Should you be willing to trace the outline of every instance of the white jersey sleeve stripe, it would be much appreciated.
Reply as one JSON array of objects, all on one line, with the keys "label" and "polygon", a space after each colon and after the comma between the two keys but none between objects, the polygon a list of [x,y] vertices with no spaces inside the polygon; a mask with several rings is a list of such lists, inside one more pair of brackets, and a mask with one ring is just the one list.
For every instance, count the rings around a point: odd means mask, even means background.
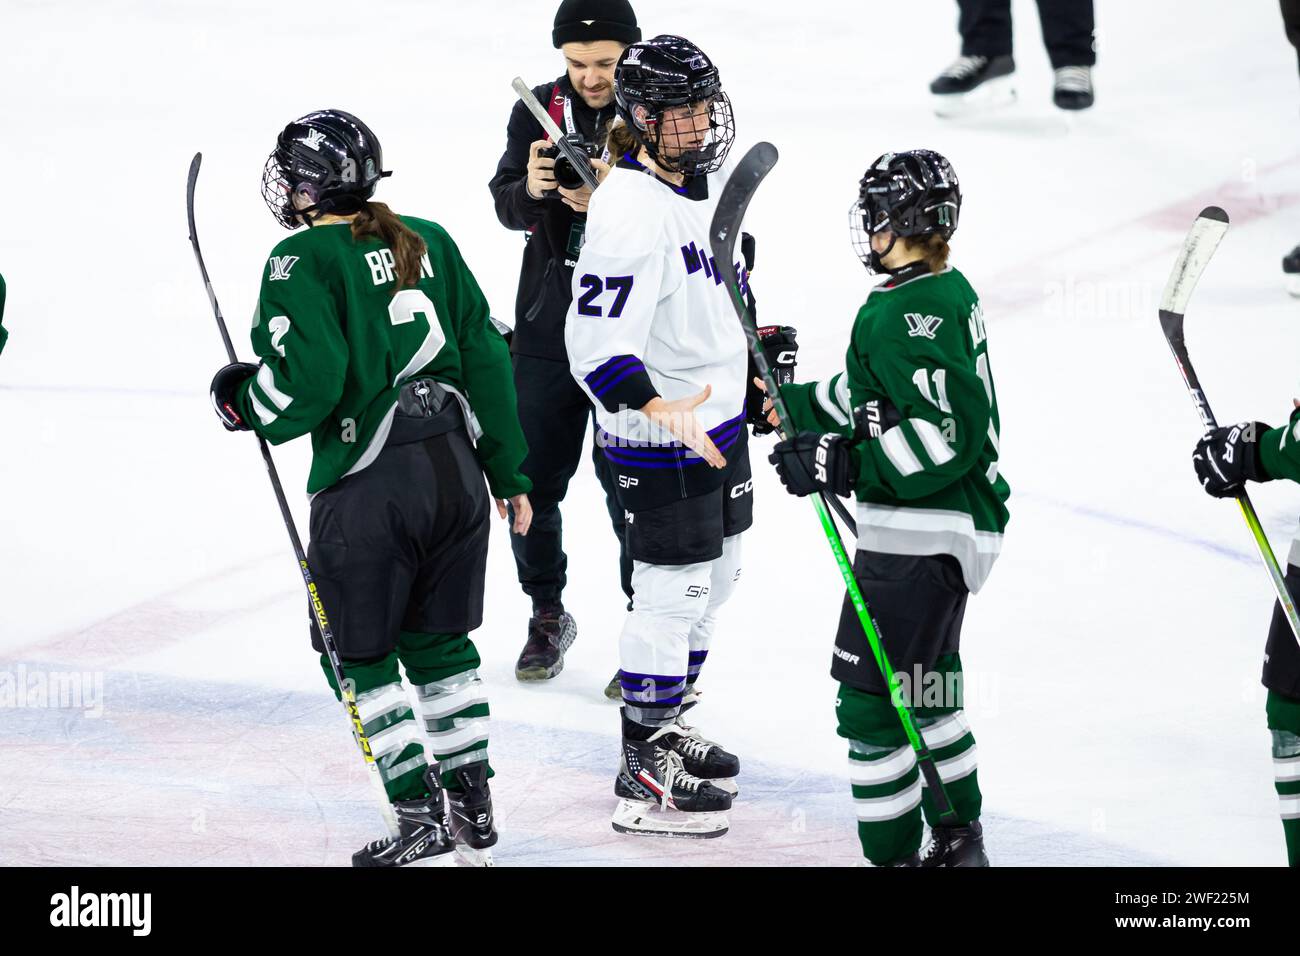
[{"label": "white jersey sleeve stripe", "polygon": [[255,377],[257,385],[265,396],[279,411],[284,411],[293,402],[293,398],[278,388],[275,384],[273,372],[269,365],[261,364]]},{"label": "white jersey sleeve stripe", "polygon": [[815,390],[815,397],[821,408],[840,426],[846,426],[850,420],[831,395],[831,380],[823,380],[818,383]]},{"label": "white jersey sleeve stripe", "polygon": [[942,465],[955,458],[955,454],[944,438],[938,427],[924,419],[913,418],[906,420],[915,431],[931,461],[936,465]]},{"label": "white jersey sleeve stripe", "polygon": [[883,451],[890,462],[904,478],[922,470],[922,464],[909,446],[901,427],[896,426],[883,433],[880,440]]}]

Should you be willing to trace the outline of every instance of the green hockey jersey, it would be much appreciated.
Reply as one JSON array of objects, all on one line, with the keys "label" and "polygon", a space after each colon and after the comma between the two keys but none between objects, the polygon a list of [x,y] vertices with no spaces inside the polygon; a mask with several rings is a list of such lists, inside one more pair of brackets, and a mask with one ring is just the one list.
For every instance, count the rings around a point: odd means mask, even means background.
[{"label": "green hockey jersey", "polygon": [[[1259,439],[1261,463],[1266,474],[1273,479],[1287,479],[1300,482],[1300,407],[1293,410],[1288,424],[1265,432]],[[1300,566],[1300,533],[1292,541],[1288,559],[1290,565]]]},{"label": "green hockey jersey", "polygon": [[[987,336],[978,298],[962,273],[950,267],[934,275],[922,264],[914,264],[871,291],[855,320],[844,371],[825,381],[789,385],[780,390],[798,430],[834,431],[852,438],[859,548],[884,553],[913,555],[950,554],[960,562],[967,587],[974,593],[983,585],[1000,550],[1008,515],[1009,485],[999,472],[999,416],[987,348]],[[900,420],[880,416],[881,399],[896,407]]]},{"label": "green hockey jersey", "polygon": [[355,242],[346,223],[325,224],[297,232],[278,244],[267,262],[252,331],[253,348],[262,361],[255,376],[239,388],[235,407],[252,428],[276,445],[310,432],[313,455],[307,490],[312,495],[374,462],[388,437],[401,385],[415,376],[433,377],[462,401],[480,462],[495,497],[510,497],[530,490],[530,481],[519,471],[527,449],[517,415],[510,356],[504,339],[490,321],[488,303],[449,235],[434,222],[402,217],[429,245],[417,285],[397,292],[393,253],[379,238]]}]

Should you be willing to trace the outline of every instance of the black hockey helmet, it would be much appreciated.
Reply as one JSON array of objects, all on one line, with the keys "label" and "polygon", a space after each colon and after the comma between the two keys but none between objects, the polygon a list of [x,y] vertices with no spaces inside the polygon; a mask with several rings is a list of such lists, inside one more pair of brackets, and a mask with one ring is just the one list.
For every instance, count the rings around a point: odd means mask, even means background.
[{"label": "black hockey helmet", "polygon": [[[625,49],[615,69],[615,94],[618,113],[637,141],[663,169],[690,175],[705,175],[720,169],[734,141],[734,120],[730,101],[722,89],[719,71],[703,51],[686,39],[670,35],[662,35],[630,45]],[[699,105],[707,107],[709,125],[700,141],[669,156],[665,150],[665,131],[670,143],[679,136],[675,129],[665,130],[664,113],[674,108]]]},{"label": "black hockey helmet", "polygon": [[263,198],[279,222],[291,230],[326,213],[345,215],[357,212],[372,195],[379,180],[392,174],[382,170],[382,150],[374,134],[360,119],[344,111],[329,109],[310,113],[288,124],[278,136],[276,146],[267,159],[262,180]]},{"label": "black hockey helmet", "polygon": [[[960,186],[955,172],[947,159],[933,150],[921,149],[881,155],[870,167],[860,181],[858,199],[850,209],[850,229],[855,250],[870,272],[888,272],[879,259],[891,249],[897,237],[913,238],[936,234],[948,240],[957,228],[961,203]],[[870,236],[883,231],[892,232],[893,238],[884,253],[878,255],[871,250]]]}]

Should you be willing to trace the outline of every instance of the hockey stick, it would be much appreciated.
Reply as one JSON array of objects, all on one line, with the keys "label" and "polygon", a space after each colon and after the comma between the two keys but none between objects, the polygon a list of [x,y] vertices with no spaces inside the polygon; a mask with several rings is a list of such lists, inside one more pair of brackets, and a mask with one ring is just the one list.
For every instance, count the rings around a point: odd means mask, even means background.
[{"label": "hockey stick", "polygon": [[593,190],[597,188],[598,182],[594,171],[591,166],[589,158],[581,153],[572,145],[544,107],[538,101],[522,78],[516,77],[512,82],[512,86],[519,98],[539,122],[552,141],[574,167],[586,186]]},{"label": "hockey stick", "polygon": [[[759,340],[756,325],[747,308],[733,267],[735,242],[746,210],[757,188],[779,159],[773,144],[761,142],[750,149],[737,166],[721,195],[710,229],[710,245],[718,273],[726,284],[746,336],[750,351],[780,421],[783,435],[788,433],[789,415]],[[826,495],[811,499],[878,667],[912,748],[919,768],[941,818],[950,819],[956,815],[944,787],[935,761],[916,725],[915,717],[896,689],[895,674],[881,641],[880,636],[856,581],[842,541],[827,508]]]},{"label": "hockey stick", "polygon": [[[368,776],[376,788],[376,795],[380,797],[381,815],[393,838],[399,837],[399,828],[359,713],[353,683],[344,679],[341,660],[328,619],[323,606],[266,440],[258,434],[259,447],[307,592],[311,608],[356,742],[367,766]],[[202,153],[196,153],[190,165],[187,187],[187,210],[190,240],[213,312],[230,362],[238,361],[200,249],[195,222],[195,193]]]},{"label": "hockey stick", "polygon": [[[1159,311],[1160,324],[1206,432],[1217,428],[1218,424],[1202,389],[1185,346],[1183,324],[1187,305],[1198,280],[1228,229],[1229,220],[1225,211],[1214,205],[1202,210],[1187,235],[1161,299]],[[1236,498],[1296,640],[1300,644],[1300,619],[1283,574],[1249,496],[1244,489]]]}]

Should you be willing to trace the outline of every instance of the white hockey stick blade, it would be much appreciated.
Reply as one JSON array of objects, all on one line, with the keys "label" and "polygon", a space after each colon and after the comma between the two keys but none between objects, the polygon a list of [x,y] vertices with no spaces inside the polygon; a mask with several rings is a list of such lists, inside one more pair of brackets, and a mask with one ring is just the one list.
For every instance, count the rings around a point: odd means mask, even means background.
[{"label": "white hockey stick blade", "polygon": [[714,838],[724,835],[730,827],[726,811],[688,813],[671,809],[662,809],[658,803],[628,799],[621,799],[614,812],[611,822],[614,830],[623,834],[691,838]]},{"label": "white hockey stick blade", "polygon": [[1182,315],[1201,275],[1228,228],[1229,218],[1224,210],[1216,206],[1210,206],[1202,210],[1190,231],[1172,271],[1161,300],[1160,311]]}]

